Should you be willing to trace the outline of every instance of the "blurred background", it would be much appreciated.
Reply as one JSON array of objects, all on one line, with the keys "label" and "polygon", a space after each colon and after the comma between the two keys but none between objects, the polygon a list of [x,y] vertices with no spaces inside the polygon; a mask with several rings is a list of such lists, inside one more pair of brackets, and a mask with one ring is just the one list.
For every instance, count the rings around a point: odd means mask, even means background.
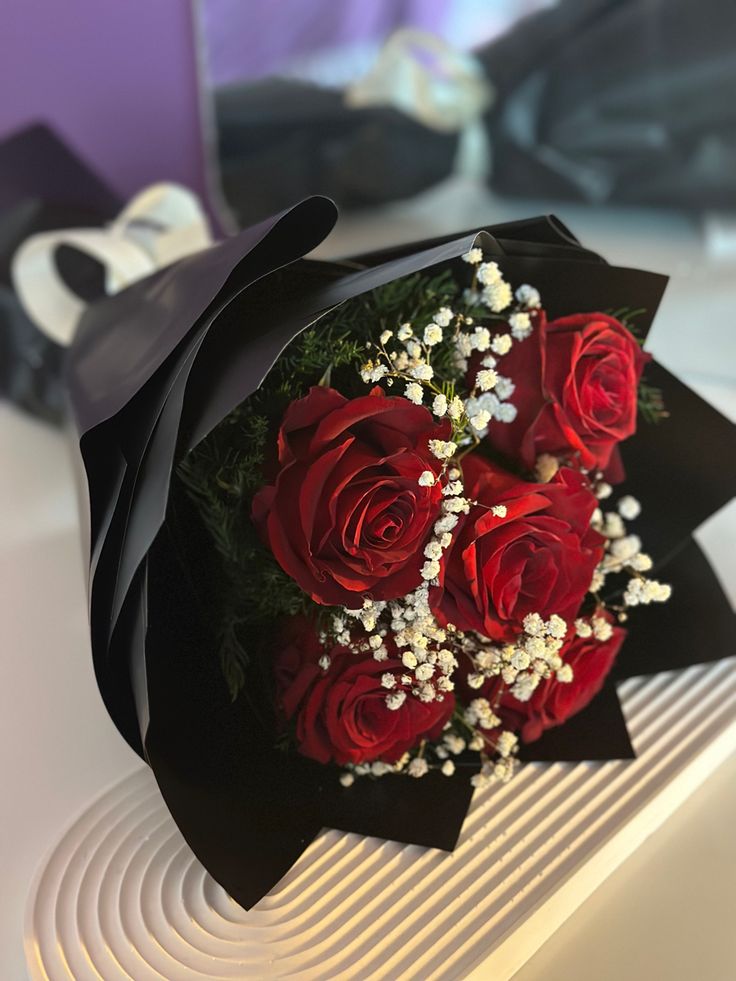
[{"label": "blurred background", "polygon": [[[736,418],[736,4],[731,0],[204,0],[65,0],[4,0],[0,44],[0,578],[8,614],[0,620],[0,651],[14,684],[0,687],[0,712],[10,732],[35,724],[20,771],[13,740],[0,741],[1,764],[23,804],[0,812],[9,848],[0,858],[5,881],[0,903],[0,946],[18,967],[18,914],[36,860],[63,822],[134,762],[104,714],[90,670],[79,530],[62,375],[64,349],[86,304],[177,257],[319,192],[334,198],[342,210],[338,226],[318,254],[333,257],[546,212],[556,213],[584,243],[613,262],[667,273],[671,280],[648,343],[655,356],[730,418]],[[698,532],[731,597],[736,597],[736,515],[733,503]],[[664,976],[705,977],[702,948],[691,971]]]},{"label": "blurred background", "polygon": [[[20,244],[34,233],[63,228],[108,226],[135,194],[155,182],[175,182],[197,195],[215,237],[252,224],[315,192],[335,198],[342,221],[320,253],[331,256],[554,210],[583,241],[615,262],[656,267],[674,278],[651,343],[663,361],[698,382],[714,349],[720,374],[709,381],[720,406],[733,369],[732,333],[728,329],[728,285],[736,258],[736,6],[729,0],[491,0],[278,0],[212,0],[109,3],[75,0],[63,7],[39,0],[6,0],[0,66],[0,351],[0,391],[35,414],[57,422],[63,413],[59,346],[30,328],[45,319],[26,298],[19,304],[10,263]],[[99,253],[67,243],[53,252],[53,268],[83,303],[115,287]],[[660,350],[661,325],[673,318],[698,330],[695,346],[690,332],[673,326]],[[42,325],[55,341],[66,339],[54,323]],[[157,265],[173,256],[165,249]]]}]

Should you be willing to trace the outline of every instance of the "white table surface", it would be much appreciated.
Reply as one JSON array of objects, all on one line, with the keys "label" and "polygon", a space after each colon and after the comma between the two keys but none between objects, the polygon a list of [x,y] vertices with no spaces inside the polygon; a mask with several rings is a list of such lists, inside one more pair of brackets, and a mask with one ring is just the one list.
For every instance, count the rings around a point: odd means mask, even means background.
[{"label": "white table surface", "polygon": [[[0,728],[0,767],[3,787],[0,804],[0,979],[23,979],[22,918],[27,891],[36,866],[64,828],[100,791],[141,765],[109,721],[95,688],[88,643],[83,569],[69,444],[63,435],[0,404]],[[515,976],[518,981],[584,981],[620,978],[678,981],[728,981],[736,976],[736,944],[732,927],[736,898],[736,758],[723,765],[660,830],[620,867]],[[626,212],[601,216],[571,207],[556,210],[587,243],[614,261],[666,271],[673,277],[648,345],[658,358],[727,414],[736,418],[736,328],[733,315],[736,260],[726,249],[716,256],[705,253],[698,227],[681,218],[662,219]],[[501,203],[457,181],[412,204],[348,222],[322,254],[334,254],[540,212],[546,207]],[[732,597],[736,600],[736,503],[732,503],[702,528],[698,535]]]}]

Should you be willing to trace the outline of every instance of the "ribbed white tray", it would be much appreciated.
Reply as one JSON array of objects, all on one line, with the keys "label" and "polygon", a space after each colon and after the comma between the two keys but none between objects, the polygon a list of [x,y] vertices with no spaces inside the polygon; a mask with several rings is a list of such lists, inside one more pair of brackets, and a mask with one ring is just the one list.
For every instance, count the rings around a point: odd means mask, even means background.
[{"label": "ribbed white tray", "polygon": [[643,841],[736,746],[736,658],[718,663],[626,682],[619,689],[638,759],[630,762],[526,765],[509,785],[476,792],[457,850],[452,854],[331,831],[323,832],[275,889],[248,913],[236,905],[202,868],[178,832],[146,767],[115,785],[78,818],[56,845],[35,877],[26,911],[25,950],[31,981],[121,981],[188,981],[231,978],[368,979],[508,979],[618,864]]}]

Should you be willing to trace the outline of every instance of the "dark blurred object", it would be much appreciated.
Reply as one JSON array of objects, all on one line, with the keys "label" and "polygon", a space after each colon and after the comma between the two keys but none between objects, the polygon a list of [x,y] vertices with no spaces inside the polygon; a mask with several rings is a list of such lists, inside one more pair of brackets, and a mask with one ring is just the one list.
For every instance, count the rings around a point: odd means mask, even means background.
[{"label": "dark blurred object", "polygon": [[[736,101],[728,96],[736,91],[736,4],[731,0],[564,0],[556,5],[518,21],[510,32],[474,52],[495,92],[495,102],[485,117],[493,160],[490,184],[501,194],[551,199],[695,209],[733,209],[736,204]],[[459,134],[437,131],[391,107],[349,108],[342,92],[295,81],[271,80],[229,86],[215,92],[215,106],[223,191],[242,227],[313,193],[324,193],[346,208],[370,206],[416,195],[449,175],[455,166]]]},{"label": "dark blurred object", "polygon": [[565,0],[557,6],[520,21],[511,32],[477,53],[496,89],[497,101],[488,116],[494,159],[491,183],[500,193],[632,204],[676,206],[697,209],[734,208],[736,202],[736,15],[734,0]]},{"label": "dark blurred object", "polygon": [[64,349],[50,340],[29,320],[12,290],[4,285],[0,285],[0,397],[17,405],[33,415],[57,424],[63,416],[64,398],[61,382]]},{"label": "dark blurred object", "polygon": [[[0,143],[0,395],[34,415],[53,422],[61,421],[65,401],[62,379],[64,349],[45,336],[26,315],[12,289],[9,263],[18,246],[30,236],[39,232],[78,226],[98,226],[113,218],[123,205],[118,196],[47,127],[39,124],[22,130]],[[60,273],[69,286],[84,299],[91,300],[104,294],[104,276],[101,264],[67,246],[59,250],[57,261]]]},{"label": "dark blurred object", "polygon": [[219,161],[223,193],[240,226],[252,224],[311,194],[325,194],[346,208],[374,205],[415,195],[443,179],[452,169],[458,145],[458,134],[431,130],[397,110],[386,107],[352,109],[345,106],[343,92],[294,81],[273,79],[253,84],[244,83],[221,89],[214,94],[219,146]]}]

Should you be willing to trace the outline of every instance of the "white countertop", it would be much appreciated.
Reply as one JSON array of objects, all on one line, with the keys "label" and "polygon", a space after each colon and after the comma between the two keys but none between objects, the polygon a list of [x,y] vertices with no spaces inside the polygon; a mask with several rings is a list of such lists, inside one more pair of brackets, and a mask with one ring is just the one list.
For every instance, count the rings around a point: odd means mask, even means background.
[{"label": "white countertop", "polygon": [[[122,740],[108,718],[96,690],[89,651],[83,569],[70,450],[65,436],[0,404],[0,580],[2,604],[0,623],[0,761],[4,790],[0,807],[0,977],[12,981],[25,977],[22,946],[23,907],[34,869],[64,828],[100,791],[142,765]],[[723,981],[736,976],[736,947],[732,928],[736,874],[736,758],[723,765],[661,829],[618,869],[516,976],[517,981],[666,978],[670,981]],[[696,228],[679,218],[661,225],[624,214],[605,224],[578,209],[557,209],[587,244],[600,249],[615,262],[652,267],[674,275],[648,345],[661,361],[732,418],[736,417],[736,332],[733,315],[735,259],[704,257]],[[479,200],[454,190],[454,214],[442,196],[423,199],[413,210],[391,209],[388,221],[369,217],[353,222],[323,254],[335,254],[382,244],[393,236],[413,237],[539,211],[534,206],[500,205],[487,196]],[[733,502],[703,528],[698,535],[732,597],[736,599],[736,506]]]}]

